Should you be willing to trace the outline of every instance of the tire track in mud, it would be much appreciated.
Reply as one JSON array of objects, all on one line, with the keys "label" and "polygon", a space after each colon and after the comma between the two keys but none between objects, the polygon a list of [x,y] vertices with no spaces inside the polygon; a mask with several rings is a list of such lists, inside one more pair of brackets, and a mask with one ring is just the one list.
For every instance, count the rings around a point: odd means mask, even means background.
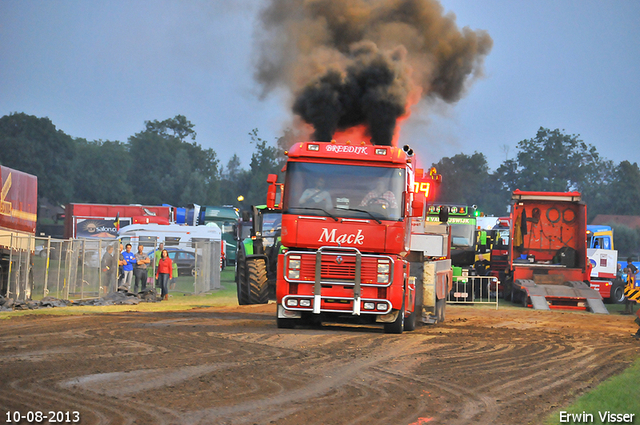
[{"label": "tire track in mud", "polygon": [[[348,399],[351,410],[360,405],[366,405],[369,411],[368,416],[376,415],[380,421],[383,412],[397,419],[399,409],[391,409],[388,403],[383,404],[379,402],[390,398],[391,393],[396,393],[402,384],[379,379],[379,374],[372,376],[370,372],[374,366],[414,349],[416,343],[408,343],[400,338],[387,344],[384,350],[371,350],[365,357],[351,361],[345,365],[344,356],[338,353],[331,358],[326,354],[321,354],[310,364],[305,361],[305,374],[306,384],[301,388],[292,388],[282,385],[283,390],[255,400],[248,400],[234,405],[194,412],[184,418],[186,423],[193,424],[206,423],[207,418],[216,417],[232,423],[253,423],[259,418],[263,424],[274,420],[278,423],[299,423],[303,420],[307,421],[311,418],[322,418],[323,423],[367,423],[357,409],[350,413],[334,408]],[[340,338],[328,338],[335,341],[328,341],[319,334],[311,338],[303,337],[305,346],[317,351],[321,347],[335,345]],[[360,350],[375,346],[380,347],[380,338],[372,341],[361,336],[357,340],[364,340]],[[353,422],[345,422],[348,417],[356,415]],[[391,384],[395,391],[390,391],[384,387]],[[311,339],[318,341],[318,345],[312,344]],[[294,410],[291,406],[301,406]],[[405,405],[399,410],[406,410]],[[304,417],[299,415],[304,411]]]},{"label": "tire track in mud", "polygon": [[[426,374],[425,384],[433,384],[446,391],[456,390],[462,394],[467,394],[460,403],[462,408],[453,410],[446,423],[513,423],[511,419],[505,417],[504,411],[517,408],[535,398],[546,396],[551,392],[559,394],[582,389],[587,386],[580,383],[587,378],[594,383],[622,370],[627,363],[616,359],[626,353],[637,352],[637,348],[631,347],[612,348],[607,342],[596,343],[592,340],[565,342],[565,337],[553,338],[533,330],[526,339],[501,345],[499,350],[477,350],[487,342],[453,344],[441,350],[435,356],[441,368],[450,370],[449,379],[445,384],[436,375]],[[541,418],[554,404],[546,403],[536,412]],[[485,338],[499,344],[497,337],[485,329]],[[466,382],[464,386],[452,384],[452,380]],[[508,333],[500,339],[509,339]],[[481,394],[481,400],[473,400]],[[598,368],[598,374],[591,373]],[[482,408],[469,408],[474,405]],[[505,376],[511,378],[505,382]]]},{"label": "tire track in mud", "polygon": [[[519,328],[450,324],[420,327],[416,332],[387,336],[378,329],[353,326],[326,326],[321,329],[277,330],[273,314],[237,309],[232,312],[191,312],[86,316],[72,320],[29,319],[28,327],[22,322],[0,329],[0,363],[5,371],[0,391],[0,406],[23,410],[79,410],[84,414],[82,423],[89,424],[211,424],[273,424],[288,425],[303,423],[365,424],[466,423],[508,423],[534,421],[573,392],[580,392],[625,368],[639,347],[615,337],[590,338],[585,332],[546,331],[538,326],[518,324]],[[521,411],[525,402],[533,412]]]}]

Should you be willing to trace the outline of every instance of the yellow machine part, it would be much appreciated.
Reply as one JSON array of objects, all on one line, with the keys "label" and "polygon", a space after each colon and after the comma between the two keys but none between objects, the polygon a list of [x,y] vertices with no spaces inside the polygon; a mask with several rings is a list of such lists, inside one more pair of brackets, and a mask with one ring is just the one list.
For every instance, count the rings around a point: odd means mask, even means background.
[{"label": "yellow machine part", "polygon": [[625,287],[624,294],[627,299],[640,303],[640,287],[636,286],[635,281],[635,277],[631,276],[628,279],[627,285]]}]

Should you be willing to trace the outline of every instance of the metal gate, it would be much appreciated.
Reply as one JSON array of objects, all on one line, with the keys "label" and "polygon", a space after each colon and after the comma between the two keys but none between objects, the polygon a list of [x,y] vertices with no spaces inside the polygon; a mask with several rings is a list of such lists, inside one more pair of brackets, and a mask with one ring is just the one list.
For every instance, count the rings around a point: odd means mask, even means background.
[{"label": "metal gate", "polygon": [[497,278],[492,276],[453,276],[452,290],[447,294],[447,303],[452,304],[494,304],[498,310],[498,296],[497,291],[492,291],[492,286],[496,287]]}]

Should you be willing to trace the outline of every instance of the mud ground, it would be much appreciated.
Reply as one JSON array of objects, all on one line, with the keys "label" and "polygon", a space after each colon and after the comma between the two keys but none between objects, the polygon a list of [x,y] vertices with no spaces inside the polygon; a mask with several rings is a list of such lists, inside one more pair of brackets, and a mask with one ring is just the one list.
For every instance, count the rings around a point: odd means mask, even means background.
[{"label": "mud ground", "polygon": [[447,306],[447,321],[439,325],[426,325],[400,335],[388,335],[371,326],[324,325],[321,329],[278,330],[275,323],[275,304],[259,306],[207,308],[178,312],[147,313],[131,312],[75,316],[23,316],[0,322],[0,421],[7,423],[7,412],[79,412],[82,424],[471,424],[541,424],[548,415],[611,376],[619,373],[640,355],[640,343],[629,336],[637,328],[630,317],[614,314],[607,316],[573,312],[541,312],[514,307],[497,310],[485,307]]}]

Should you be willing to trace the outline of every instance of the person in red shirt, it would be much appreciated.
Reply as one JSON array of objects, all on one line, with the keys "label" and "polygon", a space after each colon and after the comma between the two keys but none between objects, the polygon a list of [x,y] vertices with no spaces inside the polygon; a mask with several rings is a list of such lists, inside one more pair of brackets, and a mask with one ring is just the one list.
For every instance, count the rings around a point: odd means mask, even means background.
[{"label": "person in red shirt", "polygon": [[172,265],[172,261],[169,257],[166,249],[162,249],[161,256],[156,271],[156,279],[158,280],[161,287],[161,298],[164,300],[168,300],[168,285],[170,280],[173,276],[172,275],[173,269]]}]

